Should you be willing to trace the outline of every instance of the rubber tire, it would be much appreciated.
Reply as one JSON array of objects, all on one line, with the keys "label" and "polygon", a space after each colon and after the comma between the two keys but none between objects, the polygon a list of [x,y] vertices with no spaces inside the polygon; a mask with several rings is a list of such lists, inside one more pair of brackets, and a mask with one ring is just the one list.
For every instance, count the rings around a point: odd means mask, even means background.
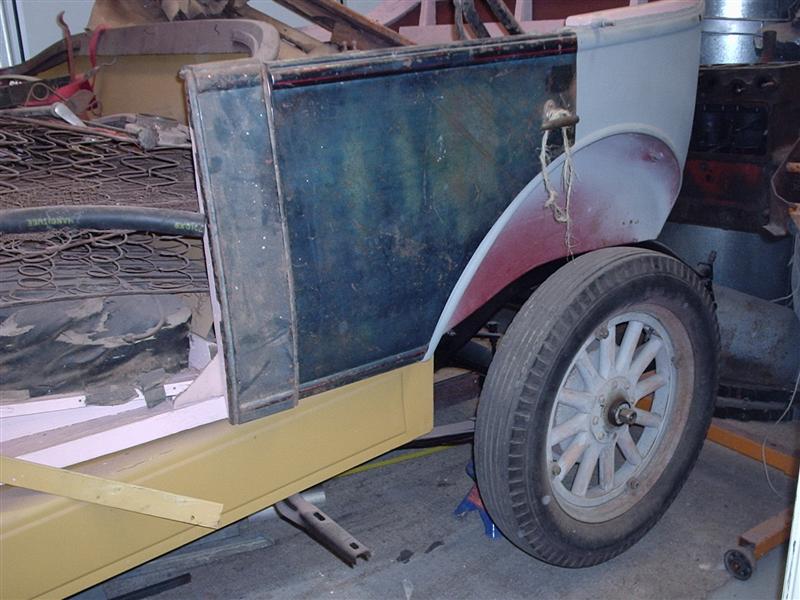
[{"label": "rubber tire", "polygon": [[[606,561],[630,548],[656,523],[677,495],[698,457],[712,416],[718,377],[719,335],[713,299],[704,282],[684,263],[663,254],[638,248],[609,248],[586,254],[563,266],[544,282],[524,304],[501,341],[483,388],[477,414],[474,453],[478,486],[488,512],[504,536],[527,553],[550,564],[566,567],[586,567]],[[665,308],[681,319],[690,340],[694,358],[693,394],[687,420],[677,449],[656,482],[636,504],[615,519],[598,523],[581,522],[568,515],[552,496],[545,458],[547,428],[555,394],[575,354],[587,338],[610,316],[642,301]]]}]

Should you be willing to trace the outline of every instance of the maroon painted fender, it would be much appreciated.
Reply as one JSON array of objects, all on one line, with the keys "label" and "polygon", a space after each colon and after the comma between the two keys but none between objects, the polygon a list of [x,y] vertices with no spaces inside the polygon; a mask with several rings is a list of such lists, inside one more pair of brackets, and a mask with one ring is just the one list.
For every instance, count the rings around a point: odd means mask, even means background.
[{"label": "maroon painted fender", "polygon": [[[681,180],[680,163],[667,143],[650,134],[628,132],[614,134],[581,146],[573,152],[574,180],[569,212],[571,252],[577,254],[600,248],[655,239],[662,228],[677,196]],[[544,206],[547,196],[541,175],[529,183],[500,217],[476,251],[449,298],[432,340],[429,353],[433,351],[442,334],[459,323],[510,283],[535,267],[568,255],[566,224],[556,221],[550,208]],[[564,156],[560,155],[548,168],[560,205],[564,205],[564,194],[560,181]]]}]

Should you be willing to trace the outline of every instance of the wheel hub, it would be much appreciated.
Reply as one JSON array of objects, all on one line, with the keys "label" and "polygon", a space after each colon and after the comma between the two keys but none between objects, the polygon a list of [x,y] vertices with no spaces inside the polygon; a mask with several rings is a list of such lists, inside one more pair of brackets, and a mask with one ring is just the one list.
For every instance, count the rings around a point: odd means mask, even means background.
[{"label": "wheel hub", "polygon": [[626,396],[622,395],[617,397],[609,403],[606,418],[609,424],[614,427],[620,427],[624,425],[631,425],[635,424],[637,416]]},{"label": "wheel hub", "polygon": [[618,431],[623,426],[633,424],[636,419],[636,414],[630,397],[631,385],[626,379],[617,377],[603,382],[598,390],[590,419],[590,429],[595,439],[602,443],[612,443],[616,441]]}]

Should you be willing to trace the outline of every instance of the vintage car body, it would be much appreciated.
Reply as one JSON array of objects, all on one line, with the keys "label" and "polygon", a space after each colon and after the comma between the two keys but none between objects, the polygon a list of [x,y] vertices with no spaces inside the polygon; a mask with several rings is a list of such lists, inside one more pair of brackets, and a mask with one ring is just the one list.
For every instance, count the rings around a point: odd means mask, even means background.
[{"label": "vintage car body", "polygon": [[[79,463],[75,471],[223,503],[224,526],[419,436],[432,428],[433,357],[440,340],[515,280],[536,268],[596,249],[656,239],[679,192],[692,119],[699,53],[701,2],[666,0],[657,3],[570,17],[558,31],[440,45],[376,50],[286,61],[245,58],[184,68],[201,208],[207,219],[206,251],[221,359],[208,364],[209,391],[225,376],[224,391],[182,411],[183,432],[171,425],[179,417],[163,410],[164,432],[145,443],[94,431],[96,454],[50,452],[55,467]],[[3,597],[67,595],[82,589],[206,534],[200,527],[4,486],[0,562]],[[571,156],[554,132],[550,156],[540,161],[544,128],[550,127],[546,104],[580,118],[574,130],[564,129]],[[561,223],[546,202],[552,189],[569,216]],[[575,177],[561,179],[568,159]]]},{"label": "vintage car body", "polygon": [[[389,50],[263,65],[253,61],[191,67],[186,71],[202,184],[212,234],[211,245],[226,339],[226,365],[234,420],[246,420],[296,403],[298,397],[432,356],[440,338],[526,271],[566,255],[566,228],[543,207],[547,197],[537,158],[545,101],[566,105],[580,117],[572,151],[577,175],[571,202],[571,252],[656,239],[678,193],[689,140],[699,47],[699,14],[694,3],[672,2],[662,6],[605,11],[567,21],[576,32],[475,41],[446,47]],[[277,277],[227,284],[267,265],[280,265]],[[549,164],[552,181],[559,181],[563,153]],[[629,186],[606,178],[611,169]]]}]

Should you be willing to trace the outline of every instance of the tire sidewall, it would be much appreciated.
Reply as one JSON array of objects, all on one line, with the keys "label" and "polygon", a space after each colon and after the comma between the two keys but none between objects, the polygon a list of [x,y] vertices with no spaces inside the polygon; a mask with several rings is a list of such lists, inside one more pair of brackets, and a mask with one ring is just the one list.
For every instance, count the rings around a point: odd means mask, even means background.
[{"label": "tire sidewall", "polygon": [[[535,351],[518,369],[519,385],[514,385],[509,404],[514,416],[527,418],[527,427],[514,430],[509,426],[505,446],[509,456],[523,456],[522,469],[525,474],[521,483],[504,476],[510,497],[526,499],[504,506],[505,517],[499,526],[509,529],[508,508],[513,515],[511,531],[506,532],[510,539],[525,550],[549,562],[595,564],[622,552],[639,539],[660,517],[675,497],[697,457],[710,422],[717,379],[717,342],[716,323],[704,297],[697,293],[698,281],[675,276],[668,269],[649,271],[641,269],[626,278],[626,284],[602,291],[574,323],[571,334],[560,339],[554,333],[546,337],[543,344],[551,350],[553,359],[543,367]],[[552,490],[546,457],[547,431],[557,392],[577,352],[600,324],[629,307],[642,304],[654,305],[669,312],[680,322],[690,343],[694,364],[688,415],[671,459],[657,479],[634,505],[622,515],[602,523],[589,523],[575,519],[561,507]],[[503,368],[504,354],[515,346],[513,339],[522,337],[520,329],[531,326],[532,318],[516,319],[509,328],[487,377],[487,387],[491,388],[495,371]],[[676,260],[656,254],[656,262]],[[524,307],[520,314],[535,315]],[[581,292],[572,302],[581,304]],[[630,263],[618,268],[630,270]],[[684,376],[677,364],[678,377]],[[535,294],[528,302],[535,302]]]}]

